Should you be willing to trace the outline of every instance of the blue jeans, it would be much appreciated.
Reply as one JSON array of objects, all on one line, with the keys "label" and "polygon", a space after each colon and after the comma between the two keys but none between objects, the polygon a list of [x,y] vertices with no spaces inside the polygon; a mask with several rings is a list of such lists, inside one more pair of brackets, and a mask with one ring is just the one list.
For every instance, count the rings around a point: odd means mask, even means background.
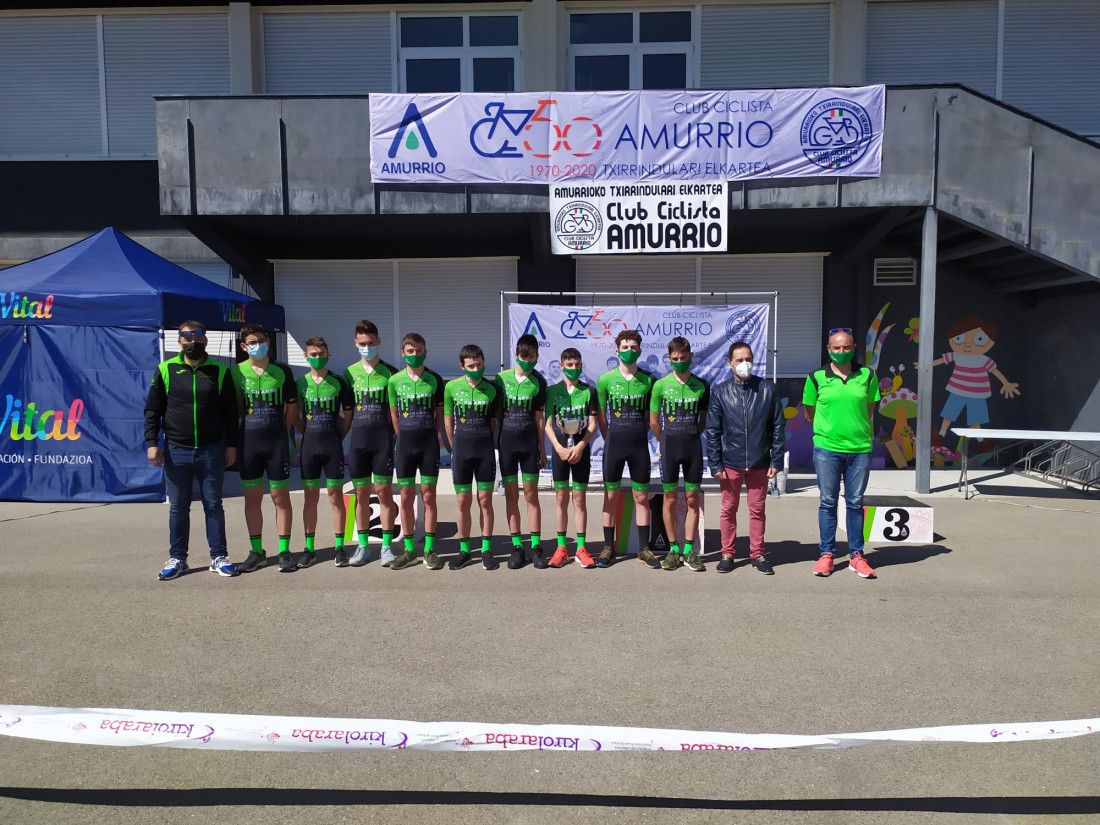
[{"label": "blue jeans", "polygon": [[188,553],[193,482],[197,480],[199,484],[211,557],[215,558],[227,555],[226,529],[222,501],[225,449],[221,441],[196,449],[168,442],[164,450],[164,463],[166,487],[170,504],[169,519],[170,553],[172,558],[185,560]]},{"label": "blue jeans", "polygon": [[833,555],[836,550],[837,508],[841,480],[843,477],[846,511],[846,525],[849,553],[852,557],[862,552],[864,544],[863,532],[864,526],[863,496],[868,482],[871,453],[840,453],[822,449],[815,446],[813,450],[813,461],[820,492],[820,499],[818,515],[820,542],[819,555]]}]

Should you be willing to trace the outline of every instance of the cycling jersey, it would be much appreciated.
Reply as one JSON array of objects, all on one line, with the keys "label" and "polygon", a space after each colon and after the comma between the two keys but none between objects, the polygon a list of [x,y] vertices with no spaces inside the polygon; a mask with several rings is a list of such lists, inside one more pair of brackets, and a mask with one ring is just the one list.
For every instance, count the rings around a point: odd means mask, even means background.
[{"label": "cycling jersey", "polygon": [[259,374],[253,368],[249,360],[240,362],[232,373],[239,397],[242,416],[239,464],[242,486],[249,488],[260,487],[265,472],[271,489],[285,489],[288,485],[290,469],[289,435],[284,422],[285,405],[298,402],[296,384],[287,365],[269,362]]},{"label": "cycling jersey", "polygon": [[354,487],[368,486],[372,479],[377,484],[389,484],[392,480],[394,457],[394,442],[388,395],[388,380],[397,371],[393,366],[380,360],[369,373],[361,360],[347,367],[344,374],[345,381],[350,385],[355,405],[349,444],[349,464]]},{"label": "cycling jersey", "polygon": [[454,417],[454,440],[467,439],[488,439],[492,443],[492,420],[500,411],[500,395],[498,387],[491,381],[483,379],[472,387],[464,376],[450,381],[445,385],[443,406],[445,416]]},{"label": "cycling jersey", "polygon": [[444,385],[443,378],[433,371],[426,369],[418,376],[413,378],[406,369],[396,373],[388,380],[387,393],[390,406],[397,411],[398,428],[394,463],[398,486],[411,487],[419,470],[422,485],[434,485],[438,477],[440,451],[435,416],[437,408],[443,404]]},{"label": "cycling jersey", "polygon": [[674,372],[654,382],[650,400],[649,409],[651,413],[659,413],[662,435],[662,439],[666,436],[687,436],[696,437],[701,435],[700,414],[705,413],[709,400],[709,383],[693,374],[689,376],[686,381],[680,381]]},{"label": "cycling jersey", "polygon": [[597,383],[597,398],[599,407],[606,415],[608,437],[621,436],[636,439],[640,437],[644,440],[648,428],[648,413],[654,380],[651,374],[639,368],[633,376],[625,377],[617,367],[600,376]]},{"label": "cycling jersey", "polygon": [[328,488],[342,487],[344,478],[344,455],[342,441],[342,411],[350,410],[354,405],[350,388],[345,380],[330,371],[317,383],[309,372],[298,379],[297,388],[305,424],[300,451],[300,468],[303,487],[319,487],[322,470]]},{"label": "cycling jersey", "polygon": [[521,475],[523,481],[529,483],[537,481],[542,450],[535,421],[535,413],[545,408],[546,382],[538,372],[532,372],[521,379],[516,377],[515,370],[511,369],[498,374],[496,381],[501,394],[502,414],[498,447],[502,481],[507,485],[518,484]]},{"label": "cycling jersey", "polygon": [[[560,445],[564,447],[568,444],[569,434],[563,430],[563,421],[570,420],[580,422],[580,431],[573,436],[574,442],[579,443],[587,430],[590,415],[596,411],[596,390],[590,385],[580,381],[571,392],[563,381],[549,387],[547,391],[546,410],[547,419]],[[573,490],[585,491],[590,477],[591,456],[590,447],[586,445],[583,455],[575,464],[569,464],[561,459],[555,451],[551,458],[551,471],[554,490],[567,489],[571,478]]]}]

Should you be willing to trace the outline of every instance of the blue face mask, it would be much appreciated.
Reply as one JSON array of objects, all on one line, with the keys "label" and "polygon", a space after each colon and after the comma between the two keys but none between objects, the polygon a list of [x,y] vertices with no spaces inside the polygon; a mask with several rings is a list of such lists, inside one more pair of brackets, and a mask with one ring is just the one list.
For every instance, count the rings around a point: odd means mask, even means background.
[{"label": "blue face mask", "polygon": [[371,360],[378,356],[379,346],[359,346],[358,350],[362,358],[369,360]]},{"label": "blue face mask", "polygon": [[250,344],[246,345],[247,352],[250,358],[258,360],[262,360],[268,355],[269,345],[266,341],[260,343]]}]

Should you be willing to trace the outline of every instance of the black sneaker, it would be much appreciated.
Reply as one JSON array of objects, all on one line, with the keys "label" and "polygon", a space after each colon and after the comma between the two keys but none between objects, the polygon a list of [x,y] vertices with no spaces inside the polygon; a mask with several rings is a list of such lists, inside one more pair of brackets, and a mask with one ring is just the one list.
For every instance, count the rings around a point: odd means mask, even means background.
[{"label": "black sneaker", "polygon": [[609,568],[614,563],[615,557],[615,550],[611,545],[605,544],[596,559],[596,568]]},{"label": "black sneaker", "polygon": [[514,547],[510,554],[507,564],[508,569],[513,570],[519,569],[526,565],[525,551],[520,547]]},{"label": "black sneaker", "polygon": [[279,567],[279,572],[283,573],[297,571],[298,566],[290,552],[288,551],[279,553],[278,557]]},{"label": "black sneaker", "polygon": [[638,559],[652,569],[661,569],[661,562],[648,546],[643,548],[638,555]]},{"label": "black sneaker", "polygon": [[469,552],[461,552],[449,561],[447,565],[449,570],[460,570],[471,561],[473,555]]},{"label": "black sneaker", "polygon": [[546,569],[548,565],[541,548],[529,548],[526,553],[528,561],[532,564],[535,569]]},{"label": "black sneaker", "polygon": [[334,564],[338,567],[347,567],[349,563],[349,559],[348,554],[345,548],[342,547],[335,550],[334,557]]},{"label": "black sneaker", "polygon": [[751,558],[750,562],[755,569],[759,572],[766,575],[774,575],[774,570],[771,564],[765,556]]},{"label": "black sneaker", "polygon": [[261,552],[252,551],[249,555],[246,560],[241,563],[238,567],[239,571],[243,573],[251,572],[261,567],[266,566],[266,562],[267,558],[265,553]]},{"label": "black sneaker", "polygon": [[484,570],[495,570],[499,568],[499,562],[491,552],[482,552],[481,557]]},{"label": "black sneaker", "polygon": [[310,567],[316,560],[316,556],[314,552],[310,551],[304,551],[298,559],[297,565],[298,569],[304,569]]},{"label": "black sneaker", "polygon": [[733,571],[734,567],[734,560],[732,556],[724,555],[717,565],[716,568],[717,572],[722,573],[728,573]]}]

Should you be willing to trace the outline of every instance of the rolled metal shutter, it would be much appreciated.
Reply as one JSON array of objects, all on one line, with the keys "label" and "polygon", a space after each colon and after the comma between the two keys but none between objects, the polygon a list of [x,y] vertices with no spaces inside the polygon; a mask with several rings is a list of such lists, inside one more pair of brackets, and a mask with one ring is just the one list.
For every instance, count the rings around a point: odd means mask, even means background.
[{"label": "rolled metal shutter", "polygon": [[360,94],[378,91],[387,92],[394,90],[392,48],[393,36],[389,13],[369,12],[365,13],[264,13],[263,18],[265,92],[272,94]]},{"label": "rolled metal shutter", "polygon": [[701,33],[700,83],[703,88],[770,88],[780,86],[823,85],[828,83],[830,75],[830,3],[794,4],[702,5]]}]

